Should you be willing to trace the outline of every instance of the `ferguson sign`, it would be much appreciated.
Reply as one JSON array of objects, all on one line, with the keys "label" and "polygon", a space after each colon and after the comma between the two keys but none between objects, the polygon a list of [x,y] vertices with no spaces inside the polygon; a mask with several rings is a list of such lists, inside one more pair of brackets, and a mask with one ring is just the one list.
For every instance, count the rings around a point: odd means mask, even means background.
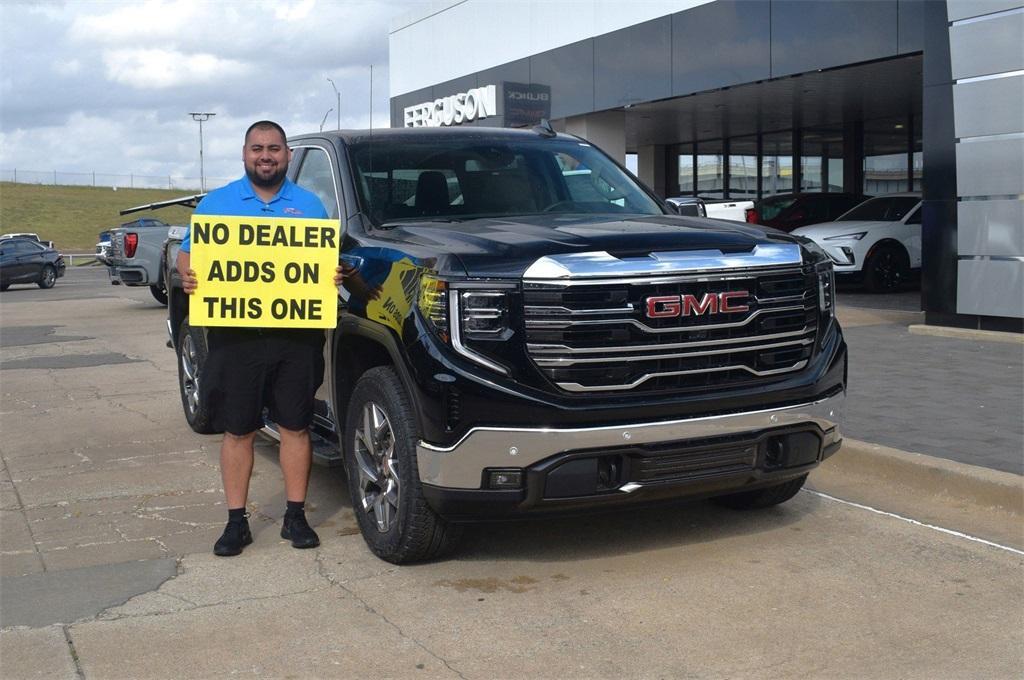
[{"label": "ferguson sign", "polygon": [[496,88],[493,84],[483,87],[475,88],[465,92],[404,108],[404,127],[434,127],[455,125],[496,115]]}]

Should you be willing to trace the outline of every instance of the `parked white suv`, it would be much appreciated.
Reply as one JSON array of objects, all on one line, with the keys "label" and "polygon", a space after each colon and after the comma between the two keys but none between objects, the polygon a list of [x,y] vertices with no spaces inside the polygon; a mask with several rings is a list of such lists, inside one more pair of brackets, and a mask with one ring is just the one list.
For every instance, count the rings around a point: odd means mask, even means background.
[{"label": "parked white suv", "polygon": [[874,292],[895,292],[921,264],[921,196],[915,193],[900,193],[871,198],[838,217],[835,221],[806,226],[793,230],[793,234],[809,238],[822,247],[832,260],[837,277],[861,277],[866,288]]}]

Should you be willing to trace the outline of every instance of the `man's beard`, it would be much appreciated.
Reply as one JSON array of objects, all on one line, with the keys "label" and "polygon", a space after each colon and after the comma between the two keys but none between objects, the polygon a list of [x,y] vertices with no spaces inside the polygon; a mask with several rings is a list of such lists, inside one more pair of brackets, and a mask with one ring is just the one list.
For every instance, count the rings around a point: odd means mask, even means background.
[{"label": "man's beard", "polygon": [[245,168],[246,174],[252,184],[261,188],[273,188],[279,185],[285,177],[288,169],[288,163],[279,166],[276,172],[272,175],[266,178],[261,177],[256,171],[256,166]]}]

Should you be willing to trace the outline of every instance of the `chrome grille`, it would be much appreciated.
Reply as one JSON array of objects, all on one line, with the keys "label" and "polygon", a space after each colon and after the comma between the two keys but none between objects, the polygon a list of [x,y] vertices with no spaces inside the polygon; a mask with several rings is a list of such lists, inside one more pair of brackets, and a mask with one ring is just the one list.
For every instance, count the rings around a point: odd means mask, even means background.
[{"label": "chrome grille", "polygon": [[[524,320],[528,354],[540,371],[561,389],[569,392],[680,391],[736,386],[769,381],[804,368],[812,355],[817,329],[817,280],[810,269],[790,268],[783,270],[753,271],[740,275],[686,276],[599,281],[525,282],[524,287]],[[748,291],[745,311],[651,319],[646,316],[646,299],[655,296],[702,296],[733,291]]]}]

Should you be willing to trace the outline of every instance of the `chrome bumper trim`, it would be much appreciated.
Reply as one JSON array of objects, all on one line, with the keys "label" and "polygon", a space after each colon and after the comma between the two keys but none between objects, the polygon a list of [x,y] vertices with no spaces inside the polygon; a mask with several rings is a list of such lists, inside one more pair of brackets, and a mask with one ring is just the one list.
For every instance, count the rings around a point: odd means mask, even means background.
[{"label": "chrome bumper trim", "polygon": [[645,444],[710,437],[814,422],[826,432],[832,430],[832,440],[824,442],[826,446],[840,439],[838,424],[841,418],[845,394],[841,393],[816,402],[781,408],[661,422],[587,428],[558,429],[554,428],[513,428],[481,427],[472,429],[456,444],[447,448],[420,441],[417,446],[418,471],[422,482],[448,488],[477,489],[481,487],[483,469],[493,467],[510,467],[525,468],[549,457],[566,451],[634,444]]}]

